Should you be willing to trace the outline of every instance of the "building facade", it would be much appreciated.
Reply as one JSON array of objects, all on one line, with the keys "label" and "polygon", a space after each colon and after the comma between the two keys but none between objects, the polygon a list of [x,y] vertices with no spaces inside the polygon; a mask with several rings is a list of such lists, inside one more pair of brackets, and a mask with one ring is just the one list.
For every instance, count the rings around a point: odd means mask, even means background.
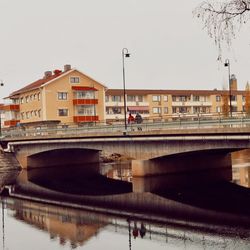
[{"label": "building facade", "polygon": [[[204,115],[208,116],[217,115],[223,115],[225,106],[227,106],[229,111],[229,91],[225,90],[136,90],[128,89],[126,92],[126,112],[135,115],[138,111],[142,116],[143,118],[155,121],[160,120],[164,120],[175,119],[181,117]],[[106,119],[110,122],[124,119],[124,105],[123,90],[115,89],[108,89],[106,92],[105,104],[106,108]],[[236,89],[231,89],[231,110],[234,115],[242,113],[245,111],[245,91],[239,91]],[[226,98],[226,104],[224,96]]]},{"label": "building facade", "polygon": [[49,123],[60,123],[64,124],[96,122],[105,120],[105,110],[103,105],[105,97],[105,91],[106,87],[102,84],[94,80],[83,73],[76,69],[72,69],[70,65],[64,65],[64,71],[59,70],[47,71],[42,78],[9,95],[6,99],[10,100],[12,104],[4,105],[5,117],[4,126],[27,125]]},{"label": "building facade", "polygon": [[[108,89],[102,84],[98,82],[76,69],[72,69],[70,65],[65,65],[63,71],[59,70],[49,71],[45,72],[42,78],[10,94],[6,99],[10,100],[10,104],[6,104],[0,108],[4,111],[4,127],[14,127],[19,125],[30,126],[44,124],[75,124],[104,123],[124,122],[125,110],[124,93],[124,89]],[[229,104],[233,115],[244,114],[246,107],[246,91],[241,91],[237,90],[237,78],[232,74],[230,82],[230,91],[226,90],[176,90],[134,89],[127,89],[125,93],[126,99],[126,108],[127,118],[129,113],[133,115],[139,113],[144,119],[152,121],[166,121],[189,117],[220,115],[230,112]],[[231,95],[231,103],[229,100],[229,95]]]}]

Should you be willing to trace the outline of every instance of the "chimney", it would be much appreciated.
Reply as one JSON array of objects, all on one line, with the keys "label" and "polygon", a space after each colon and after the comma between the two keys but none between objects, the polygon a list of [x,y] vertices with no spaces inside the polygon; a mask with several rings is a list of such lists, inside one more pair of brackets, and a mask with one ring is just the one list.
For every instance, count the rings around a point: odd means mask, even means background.
[{"label": "chimney", "polygon": [[52,76],[52,71],[46,71],[44,74],[44,79],[46,79]]},{"label": "chimney", "polygon": [[70,64],[66,64],[65,66],[64,64],[64,70],[65,72],[71,70],[71,65]]},{"label": "chimney", "polygon": [[231,90],[237,90],[237,79],[235,75],[233,74],[232,73],[230,80],[230,86]]}]

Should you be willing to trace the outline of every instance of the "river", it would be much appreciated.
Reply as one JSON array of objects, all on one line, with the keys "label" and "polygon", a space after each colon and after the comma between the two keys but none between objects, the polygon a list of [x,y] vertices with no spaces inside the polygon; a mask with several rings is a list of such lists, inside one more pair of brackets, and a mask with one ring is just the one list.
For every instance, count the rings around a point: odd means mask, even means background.
[{"label": "river", "polygon": [[229,183],[197,183],[193,185],[183,185],[186,175],[180,176],[167,176],[160,178],[132,179],[130,163],[113,164],[109,163],[101,165],[101,175],[95,176],[84,176],[86,166],[78,166],[53,169],[53,168],[20,172],[12,170],[0,169],[0,176],[1,185],[6,187],[1,196],[1,228],[0,249],[7,250],[43,250],[80,249],[89,250],[106,249],[133,250],[188,249],[250,249],[250,151],[233,152],[233,181]]}]

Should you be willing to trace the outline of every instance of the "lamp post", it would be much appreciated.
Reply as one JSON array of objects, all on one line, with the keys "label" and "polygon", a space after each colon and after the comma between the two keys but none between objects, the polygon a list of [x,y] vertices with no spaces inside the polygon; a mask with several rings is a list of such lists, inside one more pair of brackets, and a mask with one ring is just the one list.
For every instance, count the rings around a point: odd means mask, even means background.
[{"label": "lamp post", "polygon": [[127,124],[126,111],[127,108],[126,107],[126,93],[125,78],[125,71],[124,58],[130,57],[130,55],[127,48],[123,48],[122,51],[122,58],[123,74],[123,90],[124,106],[124,127],[126,132],[127,128]]},{"label": "lamp post", "polygon": [[[2,121],[1,116],[2,112],[0,109],[0,138],[2,135]],[[0,85],[1,87],[5,85],[4,84],[2,80],[1,79]]]},{"label": "lamp post", "polygon": [[230,68],[230,63],[229,59],[226,59],[224,65],[226,67],[228,67],[228,71],[229,83],[229,103],[230,115],[232,118],[232,109],[231,94],[231,83]]}]

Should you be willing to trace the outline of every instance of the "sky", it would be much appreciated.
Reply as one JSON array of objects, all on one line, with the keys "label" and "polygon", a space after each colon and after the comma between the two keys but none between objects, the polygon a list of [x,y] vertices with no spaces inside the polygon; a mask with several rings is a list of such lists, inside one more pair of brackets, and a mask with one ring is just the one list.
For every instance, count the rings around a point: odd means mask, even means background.
[{"label": "sky", "polygon": [[[192,11],[202,0],[173,1],[167,0],[44,0],[0,0],[0,80],[4,81],[4,86],[0,87],[0,98],[6,97],[10,93],[38,79],[42,78],[45,71],[57,69],[63,69],[64,64],[70,64],[84,73],[110,88],[122,88],[123,84],[122,71],[122,49],[127,48],[131,54],[131,58],[125,58],[126,88],[143,89],[220,89],[228,83],[228,69],[223,66],[223,62],[217,62],[218,52],[213,40],[207,35],[200,20],[194,17]],[[250,78],[250,24],[243,27],[239,32],[230,49],[224,48],[222,60],[230,59],[231,73],[236,74],[239,89],[244,89],[246,83]]]}]

